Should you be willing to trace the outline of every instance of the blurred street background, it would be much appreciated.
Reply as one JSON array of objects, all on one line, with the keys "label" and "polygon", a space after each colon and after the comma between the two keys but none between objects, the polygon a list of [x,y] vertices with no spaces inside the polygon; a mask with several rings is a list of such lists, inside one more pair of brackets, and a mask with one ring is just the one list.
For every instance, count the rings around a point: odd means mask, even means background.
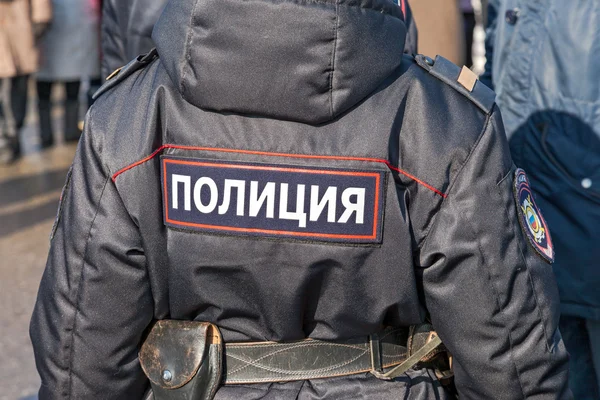
[{"label": "blurred street background", "polygon": [[22,157],[14,163],[0,168],[0,339],[0,400],[24,399],[32,400],[37,398],[36,394],[40,383],[35,367],[32,349],[28,333],[28,327],[38,287],[46,260],[49,244],[49,234],[56,215],[58,202],[66,174],[76,150],[76,144],[63,144],[62,139],[62,122],[64,92],[60,89],[56,91],[53,123],[57,134],[55,147],[41,151],[38,131],[38,118],[35,109],[35,92],[32,87],[29,94],[31,101],[22,135]]}]

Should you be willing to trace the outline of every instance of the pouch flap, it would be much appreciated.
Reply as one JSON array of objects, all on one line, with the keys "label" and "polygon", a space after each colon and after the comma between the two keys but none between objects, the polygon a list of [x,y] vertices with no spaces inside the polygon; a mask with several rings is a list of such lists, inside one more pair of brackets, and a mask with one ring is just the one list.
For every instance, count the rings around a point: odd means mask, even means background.
[{"label": "pouch flap", "polygon": [[196,374],[204,359],[208,354],[208,344],[221,341],[217,327],[205,322],[168,320],[161,320],[154,325],[142,346],[139,355],[141,366],[149,380],[156,385],[166,389],[177,389],[188,383]]}]

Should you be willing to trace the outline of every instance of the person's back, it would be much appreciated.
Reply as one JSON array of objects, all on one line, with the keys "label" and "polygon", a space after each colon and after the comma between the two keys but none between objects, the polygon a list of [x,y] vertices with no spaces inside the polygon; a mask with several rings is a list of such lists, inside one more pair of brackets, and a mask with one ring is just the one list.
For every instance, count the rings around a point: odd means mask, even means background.
[{"label": "person's back", "polygon": [[[154,32],[158,50],[124,68],[103,90],[91,111],[63,201],[30,330],[42,381],[41,398],[139,398],[148,385],[138,360],[138,349],[153,320],[197,320],[217,324],[225,342],[289,342],[307,338],[337,342],[376,334],[386,327],[403,329],[423,322],[427,314],[452,354],[458,389],[464,399],[567,398],[566,355],[556,324],[556,288],[547,261],[552,259],[551,241],[536,250],[519,227],[513,187],[528,188],[511,161],[492,92],[444,59],[432,60],[403,55],[405,30],[400,9],[390,1],[256,2],[183,0],[169,3]],[[242,358],[239,367],[228,366],[216,399],[252,399],[447,398],[430,369],[413,370],[392,381],[381,380],[363,370],[344,377],[343,364],[307,371],[327,378],[278,383],[308,372],[293,370],[309,361],[301,359],[271,360],[278,351],[255,359]],[[178,378],[167,371],[164,382]],[[280,378],[261,378],[271,372]]]}]

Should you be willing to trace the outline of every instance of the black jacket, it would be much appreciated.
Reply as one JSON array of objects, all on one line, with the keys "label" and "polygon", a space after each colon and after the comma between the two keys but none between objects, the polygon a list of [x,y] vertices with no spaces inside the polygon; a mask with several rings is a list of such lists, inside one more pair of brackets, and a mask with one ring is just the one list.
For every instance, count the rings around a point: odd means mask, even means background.
[{"label": "black jacket", "polygon": [[[90,113],[66,189],[31,325],[31,335],[42,383],[40,398],[139,398],[147,385],[137,358],[144,332],[155,319],[193,319],[213,322],[222,329],[225,341],[289,341],[307,337],[328,340],[369,335],[385,326],[410,326],[430,318],[454,357],[455,379],[463,399],[570,399],[567,387],[567,357],[558,328],[558,296],[550,266],[537,254],[520,225],[513,189],[515,172],[492,91],[477,82],[470,92],[458,83],[459,69],[440,57],[433,67],[425,59],[402,55],[406,30],[397,6],[386,0],[298,2],[292,1],[183,0],[169,3],[153,34],[160,58],[132,62],[104,87]],[[368,374],[313,381],[220,388],[215,399],[250,399],[445,398],[427,371],[413,371],[393,382],[380,381]]]},{"label": "black jacket", "polygon": [[118,68],[122,67],[139,55],[146,53],[154,47],[151,36],[153,28],[168,0],[103,0],[102,11],[102,55],[101,74],[105,78]]}]

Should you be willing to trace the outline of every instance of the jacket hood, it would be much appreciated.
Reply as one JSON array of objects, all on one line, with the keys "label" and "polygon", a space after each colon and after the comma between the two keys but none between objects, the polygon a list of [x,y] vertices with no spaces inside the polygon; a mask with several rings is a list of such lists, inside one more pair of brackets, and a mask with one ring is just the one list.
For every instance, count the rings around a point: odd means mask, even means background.
[{"label": "jacket hood", "polygon": [[257,115],[316,124],[329,121],[359,102],[376,89],[401,63],[406,32],[401,8],[389,0],[178,0],[170,1],[154,29],[153,38],[162,61],[170,77],[184,98],[193,105],[209,110]]}]

